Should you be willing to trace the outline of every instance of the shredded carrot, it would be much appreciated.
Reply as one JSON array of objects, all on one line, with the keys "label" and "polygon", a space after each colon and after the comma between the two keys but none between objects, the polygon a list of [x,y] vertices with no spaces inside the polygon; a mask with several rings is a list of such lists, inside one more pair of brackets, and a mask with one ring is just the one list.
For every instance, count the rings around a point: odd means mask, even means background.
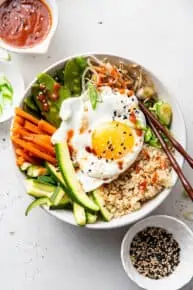
[{"label": "shredded carrot", "polygon": [[30,121],[25,121],[24,128],[33,133],[39,134],[40,133],[41,133],[40,129],[35,125],[29,122]]},{"label": "shredded carrot", "polygon": [[55,133],[54,132],[56,131],[56,128],[47,122],[43,120],[40,120],[38,123],[38,128],[42,131],[47,133],[51,135]]},{"label": "shredded carrot", "polygon": [[39,121],[39,120],[34,117],[28,113],[22,110],[21,108],[17,107],[15,110],[16,116],[19,116],[37,125]]},{"label": "shredded carrot", "polygon": [[52,163],[52,164],[56,164],[56,159],[52,156],[50,156],[50,155],[46,153],[41,151],[35,147],[33,143],[22,140],[14,136],[12,136],[12,140],[18,145],[24,149],[32,153],[33,155],[33,156],[43,159]]},{"label": "shredded carrot", "polygon": [[158,177],[158,176],[157,172],[155,171],[153,174],[152,179],[151,180],[154,185],[157,181]]}]

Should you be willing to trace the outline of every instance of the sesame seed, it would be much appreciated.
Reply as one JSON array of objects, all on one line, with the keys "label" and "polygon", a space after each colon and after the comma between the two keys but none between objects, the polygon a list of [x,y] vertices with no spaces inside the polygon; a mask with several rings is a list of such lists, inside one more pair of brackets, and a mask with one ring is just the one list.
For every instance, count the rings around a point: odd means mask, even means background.
[{"label": "sesame seed", "polygon": [[133,240],[131,244],[130,251],[130,257],[133,264],[137,271],[141,274],[152,279],[156,280],[170,275],[175,269],[178,265],[180,261],[180,250],[178,242],[174,239],[172,234],[168,233],[165,229],[161,228],[153,227],[147,227],[142,231],[137,233]]},{"label": "sesame seed", "polygon": [[125,114],[123,117],[123,120],[127,119],[127,116]]},{"label": "sesame seed", "polygon": [[126,134],[126,131],[124,131],[123,134]]}]

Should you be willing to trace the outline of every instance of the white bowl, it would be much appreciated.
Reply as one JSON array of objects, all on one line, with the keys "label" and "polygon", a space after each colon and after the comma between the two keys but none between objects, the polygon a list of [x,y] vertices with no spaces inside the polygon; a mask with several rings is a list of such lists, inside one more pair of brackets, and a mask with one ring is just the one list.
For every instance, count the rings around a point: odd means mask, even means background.
[{"label": "white bowl", "polygon": [[14,91],[13,96],[13,103],[11,107],[3,111],[2,115],[0,115],[0,123],[6,121],[12,117],[14,113],[14,108],[20,104],[23,98],[24,90],[25,92],[24,82],[23,78],[17,66],[11,62],[0,61],[0,75],[5,75],[10,82],[12,86]]},{"label": "white bowl", "polygon": [[[193,276],[193,272],[192,268],[193,262],[193,233],[186,224],[175,218],[168,216],[162,215],[158,215],[149,217],[139,222],[130,228],[126,234],[123,240],[121,247],[121,258],[124,269],[129,278],[141,287],[148,290],[162,290],[164,289],[169,290],[175,290],[179,289],[185,285],[190,281]],[[165,278],[157,280],[152,279],[145,277],[137,272],[132,263],[130,257],[129,252],[131,243],[135,235],[147,227],[160,227],[165,229],[169,232],[173,234],[173,236],[179,244],[181,249],[180,258],[180,262],[179,264],[171,275]]]},{"label": "white bowl", "polygon": [[[130,224],[135,222],[149,214],[163,202],[170,193],[171,189],[165,189],[158,196],[144,204],[142,208],[139,210],[122,217],[114,219],[109,222],[100,222],[93,224],[87,225],[87,227],[95,229],[103,229],[116,228]],[[186,145],[186,132],[184,120],[182,115],[178,104],[174,96],[171,95],[164,86],[153,74],[149,72],[154,82],[161,99],[168,101],[171,105],[173,110],[173,114],[172,131],[174,135],[182,145],[185,149]],[[47,211],[52,215],[70,224],[76,225],[72,212],[63,210],[58,210],[56,211]],[[44,72],[46,72],[52,75],[57,69],[61,69],[68,60],[78,56],[76,55],[61,60],[48,67]],[[99,54],[93,54],[102,59],[106,57],[113,63],[117,63],[121,61],[125,63],[130,63],[130,60],[113,55]],[[176,158],[181,168],[182,167],[184,158],[180,155],[176,153]],[[28,87],[23,97],[24,98],[30,94],[31,87],[36,80],[33,80],[31,84]],[[177,176],[175,172],[172,173],[173,184],[175,184],[177,180]],[[18,169],[23,181],[24,177]],[[85,56],[91,55],[87,53],[82,56]]]},{"label": "white bowl", "polygon": [[44,0],[48,5],[50,8],[51,13],[52,17],[52,24],[49,32],[45,39],[36,45],[32,47],[22,48],[16,47],[9,44],[4,41],[0,37],[0,47],[12,52],[26,54],[43,54],[47,52],[52,39],[56,30],[58,23],[59,16],[57,2],[56,0]]}]

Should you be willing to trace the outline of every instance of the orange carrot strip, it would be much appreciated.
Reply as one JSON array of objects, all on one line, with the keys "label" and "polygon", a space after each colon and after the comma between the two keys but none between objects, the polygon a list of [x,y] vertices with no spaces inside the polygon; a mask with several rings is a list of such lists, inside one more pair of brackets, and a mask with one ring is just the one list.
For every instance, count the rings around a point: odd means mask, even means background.
[{"label": "orange carrot strip", "polygon": [[24,149],[30,152],[36,157],[43,159],[52,163],[52,164],[56,164],[56,159],[52,156],[51,156],[48,154],[41,151],[35,147],[33,143],[24,141],[25,140],[20,140],[20,139],[14,136],[12,136],[12,140],[18,145]]},{"label": "orange carrot strip", "polygon": [[19,126],[14,126],[12,130],[13,134],[14,135],[27,136],[31,135],[31,133],[23,128]]},{"label": "orange carrot strip", "polygon": [[27,120],[37,125],[39,121],[39,120],[34,117],[28,113],[24,111],[20,108],[19,107],[15,109],[15,111],[16,115],[22,117]]},{"label": "orange carrot strip", "polygon": [[18,156],[20,157],[17,157],[16,162],[17,166],[21,166],[25,161],[22,156]]},{"label": "orange carrot strip", "polygon": [[29,154],[22,149],[21,148],[17,148],[15,152],[17,153],[15,154],[21,157],[23,157],[24,160],[28,162],[33,164],[37,164],[37,160],[36,160],[33,158],[29,156]]},{"label": "orange carrot strip", "polygon": [[24,126],[24,119],[20,116],[15,116],[14,121],[15,124],[18,124],[22,126],[23,124]]},{"label": "orange carrot strip", "polygon": [[25,121],[24,128],[33,133],[39,134],[40,133],[40,129],[35,125],[27,121]]},{"label": "orange carrot strip", "polygon": [[35,135],[31,136],[22,137],[26,140],[33,142],[35,144],[39,145],[39,147],[41,147],[43,151],[46,151],[54,156],[55,156],[55,152],[54,147],[49,144],[48,144],[41,140],[41,138],[38,138],[38,135],[34,136]]},{"label": "orange carrot strip", "polygon": [[40,120],[38,124],[38,128],[42,131],[47,133],[51,135],[55,133],[54,132],[56,131],[56,128],[47,122],[43,120]]}]

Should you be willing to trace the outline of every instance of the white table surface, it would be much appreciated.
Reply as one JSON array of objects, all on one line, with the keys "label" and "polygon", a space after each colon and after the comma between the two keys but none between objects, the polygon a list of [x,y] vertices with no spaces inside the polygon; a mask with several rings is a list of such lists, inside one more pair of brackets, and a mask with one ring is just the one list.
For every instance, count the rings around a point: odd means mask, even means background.
[{"label": "white table surface", "polygon": [[[136,60],[154,72],[178,99],[186,122],[188,133],[188,151],[193,154],[193,36],[192,32],[193,22],[193,0],[187,0],[101,0],[58,0],[60,19],[58,30],[47,54],[42,56],[30,56],[14,55],[12,60],[20,66],[26,85],[34,78],[36,74],[60,58],[73,54],[91,51],[100,52],[108,52],[121,55]],[[107,232],[103,231],[94,231],[72,227],[53,218],[40,209],[36,209],[28,218],[24,217],[24,211],[30,200],[26,195],[16,176],[11,158],[9,146],[9,122],[0,125],[0,289],[5,290],[73,290],[77,289],[82,290],[135,290],[140,289],[128,279],[122,268],[120,260],[120,243],[127,228]],[[181,197],[182,187],[177,185],[170,196],[155,212],[173,215],[183,220],[183,213],[188,210],[193,210],[192,202]],[[192,171],[185,167],[185,173],[193,183]],[[184,290],[193,290],[193,283],[184,288]],[[185,221],[193,230],[193,223]]]}]

